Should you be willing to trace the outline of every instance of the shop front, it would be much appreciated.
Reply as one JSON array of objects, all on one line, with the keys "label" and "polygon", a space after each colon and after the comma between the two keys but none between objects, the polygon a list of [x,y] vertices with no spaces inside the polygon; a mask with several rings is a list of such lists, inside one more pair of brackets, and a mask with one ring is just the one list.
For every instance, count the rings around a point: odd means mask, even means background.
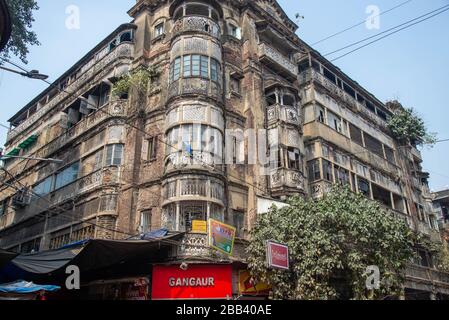
[{"label": "shop front", "polygon": [[156,265],[153,267],[152,280],[152,300],[203,299],[208,299],[229,300],[233,298],[233,269],[231,264],[222,265],[220,264],[183,264],[179,265]]}]

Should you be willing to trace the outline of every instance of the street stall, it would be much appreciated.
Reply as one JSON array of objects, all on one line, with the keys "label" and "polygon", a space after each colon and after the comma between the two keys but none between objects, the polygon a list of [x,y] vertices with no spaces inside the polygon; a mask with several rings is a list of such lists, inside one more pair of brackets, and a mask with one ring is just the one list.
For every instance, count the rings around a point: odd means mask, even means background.
[{"label": "street stall", "polygon": [[48,298],[46,296],[48,293],[55,292],[61,289],[59,286],[51,285],[39,285],[29,282],[19,280],[11,283],[4,284],[0,284],[0,300],[45,300]]}]

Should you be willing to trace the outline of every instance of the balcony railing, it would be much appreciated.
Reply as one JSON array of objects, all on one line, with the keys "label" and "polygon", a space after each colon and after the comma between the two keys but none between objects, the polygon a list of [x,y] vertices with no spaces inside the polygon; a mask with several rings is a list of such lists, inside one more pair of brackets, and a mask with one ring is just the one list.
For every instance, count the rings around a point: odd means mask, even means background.
[{"label": "balcony railing", "polygon": [[206,200],[204,201],[212,200],[224,206],[224,186],[222,182],[216,179],[209,177],[199,177],[185,176],[167,183],[164,187],[164,192],[165,204],[171,202],[179,200]]},{"label": "balcony railing", "polygon": [[220,83],[215,82],[208,79],[191,77],[192,78],[182,78],[178,80],[171,83],[169,87],[168,95],[170,99],[181,95],[201,95],[209,97],[214,99],[218,101],[222,101],[222,89]]},{"label": "balcony railing", "polygon": [[279,104],[275,104],[268,107],[267,110],[268,123],[273,124],[279,121],[283,121],[296,126],[300,126],[300,119],[297,108],[291,106],[287,106]]},{"label": "balcony railing", "polygon": [[408,266],[406,270],[406,275],[408,279],[418,280],[428,282],[433,284],[437,283],[449,286],[449,274],[438,270],[417,265],[413,264]]},{"label": "balcony railing", "polygon": [[298,69],[296,65],[292,62],[285,56],[277,50],[268,45],[264,43],[260,43],[258,48],[259,54],[261,61],[268,61],[269,65],[273,64],[279,67],[284,71],[286,71],[286,75],[296,79],[298,73]]},{"label": "balcony railing", "polygon": [[[194,233],[186,233],[183,238],[180,246],[176,246],[175,252],[172,253],[178,258],[180,257],[193,258],[210,258],[214,257],[223,260],[229,260],[229,256],[224,255],[213,249],[209,247],[208,238],[208,234]],[[237,259],[241,261],[244,261],[246,257],[245,250],[245,242],[240,239],[236,239],[232,256],[234,260]]]},{"label": "balcony railing", "polygon": [[37,156],[44,158],[49,156],[57,150],[86,132],[87,131],[97,126],[102,122],[108,119],[119,117],[124,117],[126,114],[126,104],[127,100],[119,100],[117,101],[110,102],[103,106],[93,113],[89,115],[83,119],[73,127],[68,130],[63,134],[49,143],[37,153]]},{"label": "balcony railing", "polygon": [[8,142],[15,138],[23,131],[31,126],[44,115],[78,90],[90,79],[96,74],[105,70],[108,65],[117,59],[122,58],[130,58],[133,56],[134,48],[134,44],[124,42],[116,47],[115,49],[98,61],[95,60],[98,58],[92,58],[91,62],[85,63],[87,64],[93,65],[61,92],[54,97],[49,103],[44,106],[22,123],[15,128],[9,131],[7,138],[7,142]]},{"label": "balcony railing", "polygon": [[346,104],[349,108],[355,112],[359,112],[365,115],[371,122],[380,126],[383,128],[386,128],[386,122],[368,109],[353,97],[347,93],[341,88],[314,69],[310,69],[300,74],[299,78],[300,84],[305,84],[311,81],[313,81],[319,84],[327,90],[332,96],[337,97]]},{"label": "balcony railing", "polygon": [[303,176],[299,171],[283,168],[274,170],[271,174],[270,179],[270,184],[272,189],[283,188],[285,187],[297,190],[299,192],[304,192],[304,184],[305,184]]},{"label": "balcony railing", "polygon": [[221,37],[221,33],[220,26],[216,22],[209,18],[201,16],[185,16],[176,21],[173,27],[172,32],[174,37],[183,33],[188,32],[192,32],[196,33],[200,32],[208,34],[218,39]]},{"label": "balcony railing", "polygon": [[5,218],[6,221],[0,220],[0,229],[3,229],[12,225],[17,224],[47,211],[51,208],[56,207],[71,199],[78,197],[99,187],[105,184],[118,183],[119,179],[120,170],[112,167],[110,168],[99,170],[77,180],[47,195],[39,197],[33,195],[29,204],[22,208],[17,208],[14,214]]}]

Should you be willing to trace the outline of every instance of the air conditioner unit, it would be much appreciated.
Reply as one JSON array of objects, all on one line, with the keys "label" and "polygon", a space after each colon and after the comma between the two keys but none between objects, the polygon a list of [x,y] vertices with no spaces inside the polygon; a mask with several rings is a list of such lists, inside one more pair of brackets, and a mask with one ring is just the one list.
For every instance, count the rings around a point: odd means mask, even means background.
[{"label": "air conditioner unit", "polygon": [[31,200],[31,195],[28,189],[29,188],[22,188],[13,196],[12,201],[13,205],[17,206],[22,207],[29,205]]}]

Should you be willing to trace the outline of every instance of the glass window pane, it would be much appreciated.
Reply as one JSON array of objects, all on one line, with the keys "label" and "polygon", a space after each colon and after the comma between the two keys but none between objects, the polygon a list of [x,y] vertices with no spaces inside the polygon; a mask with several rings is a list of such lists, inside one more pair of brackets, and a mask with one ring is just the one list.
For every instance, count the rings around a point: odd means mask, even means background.
[{"label": "glass window pane", "polygon": [[173,78],[175,81],[179,79],[180,77],[181,62],[181,58],[177,58],[175,59],[174,68],[174,74]]},{"label": "glass window pane", "polygon": [[108,145],[107,148],[106,161],[106,165],[111,165],[112,163],[113,149],[113,145]]},{"label": "glass window pane", "polygon": [[198,55],[193,55],[192,58],[192,76],[199,76],[200,74],[200,56]]},{"label": "glass window pane", "polygon": [[189,54],[188,56],[184,56],[183,61],[184,59],[183,66],[183,75],[184,77],[188,77],[191,76],[191,57]]},{"label": "glass window pane", "polygon": [[217,82],[218,80],[218,62],[216,60],[212,60],[211,63],[211,80]]},{"label": "glass window pane", "polygon": [[206,56],[201,56],[201,76],[205,78],[208,78],[209,76],[209,58]]},{"label": "glass window pane", "polygon": [[113,165],[121,165],[122,163],[123,149],[123,145],[119,144],[117,144],[116,146],[115,144],[114,154]]}]

